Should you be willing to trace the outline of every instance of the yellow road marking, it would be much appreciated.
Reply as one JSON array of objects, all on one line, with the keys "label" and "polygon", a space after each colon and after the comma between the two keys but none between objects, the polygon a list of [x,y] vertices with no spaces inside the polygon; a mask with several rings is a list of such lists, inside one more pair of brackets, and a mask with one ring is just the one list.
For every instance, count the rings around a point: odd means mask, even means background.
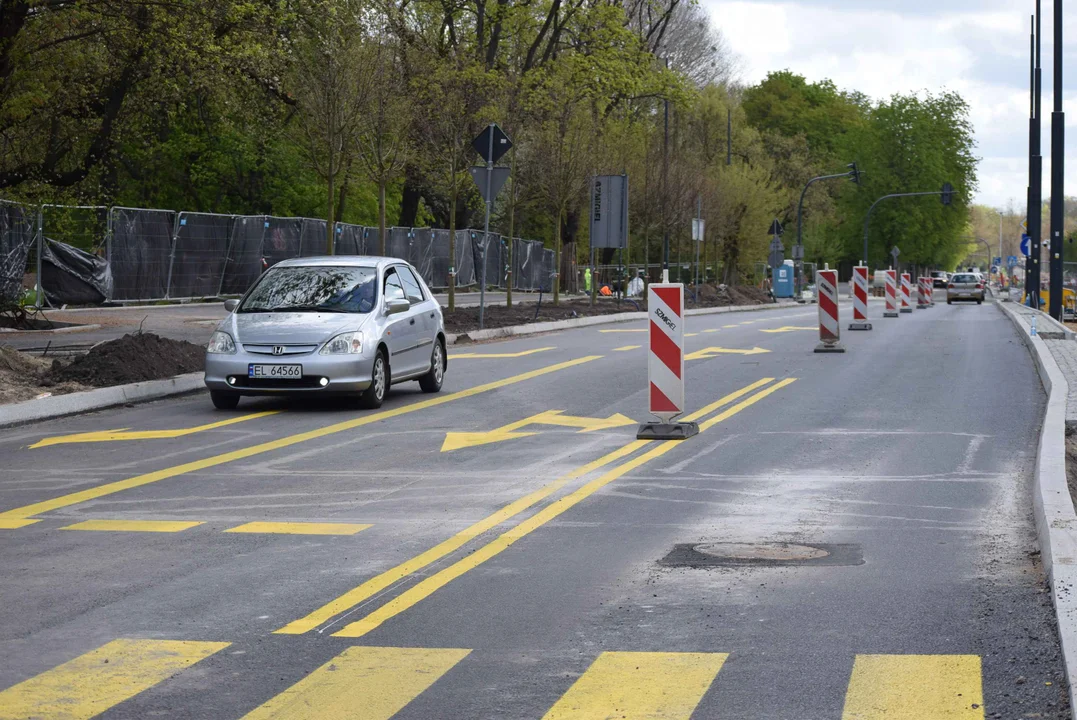
[{"label": "yellow road marking", "polygon": [[721,354],[755,355],[760,354],[765,354],[772,351],[757,347],[749,349],[741,349],[714,347],[710,347],[685,355],[684,360],[709,359]]},{"label": "yellow road marking", "polygon": [[772,329],[760,329],[760,332],[767,333],[781,333],[797,331],[815,331],[819,328],[815,326],[783,326],[783,327]]},{"label": "yellow road marking", "polygon": [[556,492],[571,480],[579,478],[632,453],[646,445],[648,441],[637,440],[626,445],[513,502],[426,551],[374,577],[306,616],[274,631],[279,634],[301,634],[311,630],[386,589],[398,581],[456,551],[469,541],[517,515]]},{"label": "yellow road marking", "polygon": [[718,332],[718,329],[706,329],[701,332],[705,333],[713,333]]},{"label": "yellow road marking", "polygon": [[738,326],[737,324],[728,324],[730,325],[725,325],[724,324],[723,329],[727,329],[739,327]]},{"label": "yellow road marking", "polygon": [[520,428],[535,424],[580,428],[579,432],[589,432],[626,426],[635,425],[635,421],[621,414],[617,413],[607,418],[590,418],[564,415],[561,410],[550,410],[500,427],[489,431],[471,432],[447,432],[440,452],[446,452],[535,435],[535,432],[517,432]]},{"label": "yellow road marking", "polygon": [[694,337],[699,335],[699,333],[685,333],[684,337]]},{"label": "yellow road marking", "polygon": [[981,664],[980,657],[975,655],[858,655],[855,660],[845,702],[842,720],[979,720],[984,718]]},{"label": "yellow road marking", "polygon": [[87,720],[136,695],[230,645],[225,642],[198,642],[118,639],[0,692],[0,720],[24,720],[28,718],[47,718],[51,720]]},{"label": "yellow road marking", "polygon": [[205,523],[197,521],[167,521],[141,520],[115,520],[100,519],[84,521],[63,527],[62,530],[139,532],[152,532],[169,533],[180,532]]},{"label": "yellow road marking", "polygon": [[646,327],[642,329],[604,329],[598,331],[601,333],[644,333],[649,331]]},{"label": "yellow road marking", "polygon": [[309,717],[324,720],[348,720],[354,718],[365,720],[386,720],[397,713],[472,651],[465,649],[438,649],[371,647],[350,647],[288,689],[245,716],[242,720],[302,720]]},{"label": "yellow road marking", "polygon": [[643,346],[637,345],[628,345],[613,349],[616,352],[622,352],[629,351],[641,348]]},{"label": "yellow road marking", "polygon": [[[332,635],[336,637],[362,637],[390,619],[410,608],[453,580],[502,552],[516,542],[591,496],[597,491],[628,473],[678,446],[681,441],[666,441],[610,470],[571,493],[558,499],[472,553],[425,579],[360,620],[351,623]],[[795,381],[795,379],[786,379],[768,387],[699,425],[700,433],[725,420]],[[751,391],[746,388],[723,398],[683,419],[690,421],[703,417],[718,408]],[[771,382],[774,378],[767,378],[765,382]],[[761,381],[753,386],[766,383]]]},{"label": "yellow road marking", "polygon": [[18,529],[35,523],[40,521],[33,519],[8,519],[0,518],[0,529]]},{"label": "yellow road marking", "polygon": [[463,359],[467,358],[474,359],[493,359],[518,358],[550,350],[557,349],[551,346],[511,353],[459,353],[449,355],[449,359]]},{"label": "yellow road marking", "polygon": [[591,355],[538,369],[452,393],[438,396],[392,409],[363,415],[354,419],[203,459],[144,474],[0,513],[0,528],[5,522],[13,520],[24,521],[45,512],[70,506],[162,480],[247,458],[396,417],[470,397],[600,359],[602,355]]},{"label": "yellow road marking", "polygon": [[587,720],[595,718],[644,718],[658,720],[688,720],[721,669],[729,654],[721,653],[603,652],[588,669],[544,716],[544,720]]},{"label": "yellow road marking", "polygon": [[62,444],[157,439],[170,439],[215,429],[280,413],[275,410],[259,412],[189,428],[166,430],[130,431],[126,429],[98,431],[47,437],[30,446],[30,449]]},{"label": "yellow road marking", "polygon": [[280,534],[319,535],[338,535],[347,536],[354,535],[363,530],[370,528],[371,524],[327,523],[309,522],[251,522],[223,531],[230,533],[257,533]]}]

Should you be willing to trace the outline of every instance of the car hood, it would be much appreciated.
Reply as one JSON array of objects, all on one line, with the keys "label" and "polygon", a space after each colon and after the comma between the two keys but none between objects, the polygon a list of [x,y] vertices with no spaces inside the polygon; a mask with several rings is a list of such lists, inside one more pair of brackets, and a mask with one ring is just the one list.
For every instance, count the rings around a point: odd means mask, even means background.
[{"label": "car hood", "polygon": [[222,323],[221,329],[230,331],[239,344],[270,344],[291,345],[322,344],[339,333],[359,330],[366,322],[370,315],[302,312],[283,312],[279,313],[234,313]]}]

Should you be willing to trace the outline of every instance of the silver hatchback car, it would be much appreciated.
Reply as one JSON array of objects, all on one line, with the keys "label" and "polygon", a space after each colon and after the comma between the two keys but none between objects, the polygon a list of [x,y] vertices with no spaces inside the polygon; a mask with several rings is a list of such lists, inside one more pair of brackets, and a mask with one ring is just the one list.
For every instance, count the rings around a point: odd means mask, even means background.
[{"label": "silver hatchback car", "polygon": [[231,313],[219,324],[207,347],[205,381],[216,408],[234,409],[243,395],[354,395],[365,408],[381,407],[390,385],[416,379],[424,392],[439,392],[447,365],[442,309],[414,268],[402,260],[382,257],[334,256],[293,259],[279,262],[261,276],[240,300],[229,300],[224,305]]}]

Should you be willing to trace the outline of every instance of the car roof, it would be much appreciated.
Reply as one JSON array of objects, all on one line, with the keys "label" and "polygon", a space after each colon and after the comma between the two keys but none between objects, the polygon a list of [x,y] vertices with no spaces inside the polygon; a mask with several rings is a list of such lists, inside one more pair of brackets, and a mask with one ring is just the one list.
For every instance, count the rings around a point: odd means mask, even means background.
[{"label": "car roof", "polygon": [[380,256],[352,255],[335,255],[333,256],[317,256],[287,259],[276,263],[273,267],[325,267],[329,266],[366,267],[374,266],[380,269],[392,264],[401,263],[407,265],[406,261],[396,258]]}]

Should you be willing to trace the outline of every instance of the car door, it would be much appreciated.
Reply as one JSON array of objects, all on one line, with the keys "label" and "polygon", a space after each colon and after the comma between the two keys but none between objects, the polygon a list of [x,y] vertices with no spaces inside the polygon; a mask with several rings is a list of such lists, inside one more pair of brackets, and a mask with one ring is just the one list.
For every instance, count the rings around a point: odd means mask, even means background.
[{"label": "car door", "polygon": [[417,279],[412,268],[405,266],[396,266],[409,301],[415,322],[415,349],[417,369],[428,369],[432,351],[432,346],[436,339],[437,332],[436,311],[436,302],[423,289],[422,285]]},{"label": "car door", "polygon": [[[405,376],[414,371],[415,361],[414,355],[415,335],[415,320],[411,310],[388,316],[386,324],[385,340],[390,352],[389,364],[392,375],[396,378]],[[385,304],[392,300],[408,300],[403,285],[395,266],[386,270],[383,281],[383,296]]]}]

